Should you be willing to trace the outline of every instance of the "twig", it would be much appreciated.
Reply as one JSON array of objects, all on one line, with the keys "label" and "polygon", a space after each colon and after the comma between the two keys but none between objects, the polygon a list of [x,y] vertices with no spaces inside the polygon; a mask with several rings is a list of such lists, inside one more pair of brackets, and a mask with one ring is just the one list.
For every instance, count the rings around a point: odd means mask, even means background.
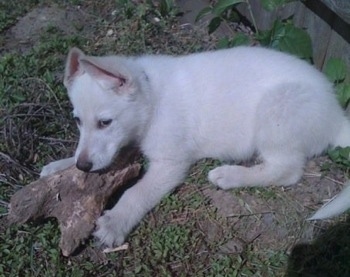
[{"label": "twig", "polygon": [[8,155],[2,152],[0,152],[0,158],[2,157],[5,161],[5,162],[16,165],[17,166],[20,168],[21,168],[27,172],[30,172],[32,174],[37,174],[36,172],[22,165],[18,162],[13,159]]},{"label": "twig", "polygon": [[334,179],[327,176],[322,176],[322,174],[318,173],[306,173],[308,172],[304,173],[304,176],[307,177],[315,177],[320,178],[322,177],[333,182],[337,184],[344,185],[344,182],[338,181]]},{"label": "twig", "polygon": [[56,117],[54,115],[42,114],[30,114],[30,115],[23,113],[24,114],[20,113],[22,114],[15,114],[7,115],[6,118],[10,118],[25,117],[25,118],[29,116],[32,117],[45,117],[43,118],[50,117],[54,117],[52,118]]},{"label": "twig", "polygon": [[26,78],[26,80],[31,80],[38,81],[40,83],[44,84],[45,86],[49,91],[52,95],[56,102],[59,108],[62,112],[64,111],[61,105],[60,106],[60,102],[56,96],[54,92],[48,84],[43,80],[39,78],[35,77],[28,77],[30,78]]},{"label": "twig", "polygon": [[53,142],[71,143],[76,143],[76,141],[74,140],[63,139],[48,137],[37,137],[40,139]]},{"label": "twig", "polygon": [[7,162],[12,163],[18,165],[19,165],[17,161],[13,160],[10,156],[2,152],[0,152],[0,157],[1,157]]},{"label": "twig", "polygon": [[245,214],[230,214],[225,217],[245,217],[259,215],[266,214],[270,214],[270,213],[274,214],[276,212],[272,211],[268,211],[264,212],[255,213]]},{"label": "twig", "polygon": [[107,248],[103,250],[103,253],[109,253],[121,251],[126,250],[129,248],[129,244],[127,243],[124,244],[115,248]]},{"label": "twig", "polygon": [[9,203],[5,201],[1,200],[0,201],[0,205],[7,207]]}]

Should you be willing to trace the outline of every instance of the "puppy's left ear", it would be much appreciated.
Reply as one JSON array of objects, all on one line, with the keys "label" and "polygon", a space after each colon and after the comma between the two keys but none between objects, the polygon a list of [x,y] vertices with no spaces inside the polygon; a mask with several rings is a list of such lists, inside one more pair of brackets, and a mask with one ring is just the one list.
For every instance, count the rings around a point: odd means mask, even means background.
[{"label": "puppy's left ear", "polygon": [[111,68],[107,65],[100,61],[100,60],[93,57],[87,57],[80,60],[81,67],[100,84],[101,87],[106,90],[112,90],[119,94],[131,94],[133,90],[132,81],[130,76],[126,73],[122,73]]},{"label": "puppy's left ear", "polygon": [[83,72],[81,68],[80,61],[81,59],[85,57],[85,55],[80,49],[76,48],[72,48],[69,52],[66,64],[64,78],[64,84],[67,89],[73,81],[75,77],[82,73]]}]

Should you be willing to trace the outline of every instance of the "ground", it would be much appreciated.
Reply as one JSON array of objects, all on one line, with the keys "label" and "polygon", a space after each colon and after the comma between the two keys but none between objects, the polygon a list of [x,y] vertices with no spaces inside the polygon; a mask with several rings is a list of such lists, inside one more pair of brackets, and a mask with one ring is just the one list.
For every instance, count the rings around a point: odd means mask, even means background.
[{"label": "ground", "polygon": [[346,215],[333,221],[313,222],[306,220],[322,203],[340,191],[348,173],[346,168],[337,166],[325,155],[308,162],[303,179],[294,186],[245,189],[222,191],[209,184],[206,178],[207,172],[220,162],[211,160],[204,160],[195,165],[185,183],[165,199],[148,215],[128,238],[129,249],[104,255],[91,239],[73,257],[65,258],[60,254],[58,246],[59,231],[55,220],[9,227],[6,223],[7,204],[12,194],[22,186],[36,179],[44,163],[73,155],[77,137],[76,129],[70,114],[70,105],[62,85],[62,75],[65,56],[71,46],[78,46],[88,53],[99,54],[113,53],[128,54],[155,53],[178,54],[214,49],[218,34],[207,35],[205,23],[194,25],[186,15],[189,8],[181,0],[179,8],[162,10],[158,1],[107,1],[102,5],[93,1],[50,1],[20,1],[20,5],[0,2],[0,71],[2,76],[0,83],[1,140],[0,147],[0,276],[242,276],[350,276],[347,259],[349,255],[350,243],[347,230],[349,226]]}]

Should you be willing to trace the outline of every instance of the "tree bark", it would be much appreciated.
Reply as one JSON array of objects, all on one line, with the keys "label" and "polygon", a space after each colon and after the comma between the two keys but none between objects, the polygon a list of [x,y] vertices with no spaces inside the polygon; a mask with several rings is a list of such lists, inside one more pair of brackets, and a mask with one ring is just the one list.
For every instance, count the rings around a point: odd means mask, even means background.
[{"label": "tree bark", "polygon": [[52,217],[57,218],[61,232],[60,247],[64,256],[69,256],[90,236],[95,227],[95,222],[103,211],[109,199],[116,191],[116,190],[129,181],[139,176],[141,166],[137,161],[140,157],[138,149],[126,149],[121,152],[116,161],[107,173],[86,173],[79,170],[74,166],[69,168],[37,180],[25,186],[13,195],[10,202],[8,220],[9,224],[19,223],[23,223]]}]

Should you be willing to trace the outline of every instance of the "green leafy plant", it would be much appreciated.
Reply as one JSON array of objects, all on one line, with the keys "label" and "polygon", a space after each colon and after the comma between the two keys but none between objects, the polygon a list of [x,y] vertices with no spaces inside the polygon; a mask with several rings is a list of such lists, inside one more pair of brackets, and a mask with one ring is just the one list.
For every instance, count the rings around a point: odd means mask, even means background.
[{"label": "green leafy plant", "polygon": [[117,0],[116,3],[118,8],[123,12],[127,19],[131,19],[131,18],[135,17],[135,15],[141,18],[145,17],[145,15],[151,11],[155,14],[160,17],[170,17],[175,15],[176,13],[176,7],[174,1],[175,0],[160,0],[156,6],[151,0],[146,1],[148,5],[136,5],[134,2],[126,0]]},{"label": "green leafy plant", "polygon": [[343,166],[341,167],[349,168],[350,166],[350,147],[344,147],[346,148],[339,147],[337,147],[333,149],[330,149],[327,153],[331,160],[338,165]]},{"label": "green leafy plant", "polygon": [[208,33],[212,33],[220,26],[223,21],[234,21],[239,19],[237,12],[233,9],[237,4],[248,2],[245,0],[219,0],[215,5],[211,5],[207,7],[206,7],[199,12],[196,18],[196,22],[197,21],[206,16],[209,15],[213,16],[208,25]]},{"label": "green leafy plant", "polygon": [[[208,32],[213,33],[224,21],[229,22],[236,22],[240,20],[239,14],[236,9],[237,4],[246,4],[250,14],[255,31],[254,39],[258,41],[264,46],[269,47],[293,54],[307,60],[312,60],[312,45],[311,40],[306,31],[300,28],[296,27],[290,19],[276,19],[272,25],[271,29],[263,31],[258,29],[251,7],[249,0],[219,0],[216,4],[206,7],[199,12],[196,19],[197,20],[209,15],[213,16],[208,25]],[[218,48],[224,48],[249,44],[251,40],[246,34],[237,34],[235,37],[231,38],[226,37],[218,41]],[[295,0],[261,0],[261,3],[264,9],[271,11],[275,10]]]},{"label": "green leafy plant", "polygon": [[[334,84],[336,92],[337,97],[340,104],[344,109],[349,105],[350,101],[350,84],[346,81],[348,73],[347,67],[345,63],[342,59],[336,58],[330,58],[326,63],[323,70],[326,75],[330,81]],[[342,167],[349,168],[350,166],[350,147],[340,148],[342,147],[337,147],[334,149],[330,149],[327,154],[333,162]]]},{"label": "green leafy plant", "polygon": [[246,35],[242,33],[237,33],[234,37],[230,39],[226,37],[223,38],[218,41],[217,46],[218,49],[228,48],[236,46],[244,45],[248,45],[250,42],[250,38]]},{"label": "green leafy plant", "polygon": [[264,31],[259,32],[255,37],[263,46],[267,46],[281,51],[290,53],[300,57],[301,58],[311,61],[312,57],[312,44],[311,39],[307,32],[304,30],[295,26],[291,20],[281,20],[277,19],[270,30]]},{"label": "green leafy plant", "polygon": [[172,15],[174,13],[175,9],[175,4],[173,0],[161,0],[159,4],[159,11],[160,13],[163,17]]},{"label": "green leafy plant", "polygon": [[327,62],[324,67],[324,72],[331,82],[333,82],[336,90],[338,100],[342,107],[345,108],[349,105],[350,101],[350,84],[346,81],[348,73],[347,67],[344,61],[338,58],[330,58]]},{"label": "green leafy plant", "polygon": [[296,1],[294,0],[261,0],[261,3],[264,9],[268,11],[272,11],[279,8],[280,7],[290,2]]},{"label": "green leafy plant", "polygon": [[343,60],[336,58],[330,58],[327,62],[324,69],[324,72],[330,80],[331,81],[336,84],[344,81],[346,77],[347,71],[345,62]]}]

